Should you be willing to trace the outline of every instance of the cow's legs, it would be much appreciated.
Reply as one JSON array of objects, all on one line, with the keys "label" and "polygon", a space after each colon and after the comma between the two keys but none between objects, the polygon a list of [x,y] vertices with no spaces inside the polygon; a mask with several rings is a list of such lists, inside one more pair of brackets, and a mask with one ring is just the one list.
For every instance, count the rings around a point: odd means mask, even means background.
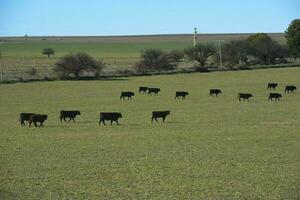
[{"label": "cow's legs", "polygon": [[39,127],[37,125],[37,122],[35,120],[34,123],[35,127]]},{"label": "cow's legs", "polygon": [[116,120],[117,125],[119,125],[118,120]]},{"label": "cow's legs", "polygon": [[155,118],[155,121],[158,122],[157,118]]},{"label": "cow's legs", "polygon": [[29,122],[29,127],[31,127],[32,121]]},{"label": "cow's legs", "polygon": [[74,124],[75,122],[75,117],[72,117],[72,120]]},{"label": "cow's legs", "polygon": [[104,119],[100,119],[99,124],[100,126],[101,124],[101,122],[105,125]]},{"label": "cow's legs", "polygon": [[66,118],[67,117],[63,117],[64,120],[67,124]]},{"label": "cow's legs", "polygon": [[165,122],[165,117],[163,117],[163,122]]},{"label": "cow's legs", "polygon": [[113,121],[112,119],[111,122],[111,126],[113,122]]},{"label": "cow's legs", "polygon": [[153,118],[152,116],[151,123],[153,123],[154,116]]}]

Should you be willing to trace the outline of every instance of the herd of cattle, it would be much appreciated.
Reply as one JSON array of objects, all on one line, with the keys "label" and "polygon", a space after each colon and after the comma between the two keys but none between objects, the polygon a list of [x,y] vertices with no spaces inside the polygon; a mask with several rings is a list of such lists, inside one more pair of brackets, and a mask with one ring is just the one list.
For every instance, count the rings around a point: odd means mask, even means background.
[{"label": "herd of cattle", "polygon": [[[21,126],[26,126],[25,122],[28,121],[30,128],[33,122],[35,127],[43,127],[43,123],[48,119],[48,116],[43,114],[27,113],[20,113],[20,117],[19,119]],[[111,126],[114,121],[119,125],[118,119],[123,117],[120,112],[101,112],[99,118],[99,126],[102,122],[105,126],[105,121],[110,121]],[[76,111],[64,111],[64,110],[60,112],[60,122],[64,121],[66,122],[75,121],[76,116],[81,114],[80,111],[74,110]],[[167,116],[170,115],[170,111],[153,111],[152,114],[151,122],[155,121],[158,122],[158,118],[162,118],[163,122],[164,122]],[[153,95],[158,95],[161,89],[157,88],[139,87],[139,93],[142,93],[150,95],[155,94]],[[274,101],[281,100],[282,96],[280,93],[271,92],[269,95],[268,100]],[[237,98],[241,101],[249,100],[250,97],[253,97],[253,95],[249,93],[238,93]],[[120,99],[126,99],[131,100],[134,95],[134,92],[121,92]],[[185,91],[177,91],[175,94],[175,99],[179,98],[184,99],[189,93]],[[293,92],[298,88],[292,85],[286,85],[284,93],[288,93]],[[223,92],[219,89],[210,89],[209,96],[217,96]],[[274,90],[279,85],[276,83],[268,83],[267,90]]]}]

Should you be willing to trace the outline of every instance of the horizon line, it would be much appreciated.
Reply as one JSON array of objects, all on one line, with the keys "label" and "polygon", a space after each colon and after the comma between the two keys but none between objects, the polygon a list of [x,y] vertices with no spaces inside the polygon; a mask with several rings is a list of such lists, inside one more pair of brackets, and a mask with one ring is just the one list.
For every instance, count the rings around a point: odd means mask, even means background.
[{"label": "horizon line", "polygon": [[[29,37],[133,37],[152,36],[161,36],[180,35],[195,35],[192,33],[171,33],[169,34],[129,34],[111,35],[69,35],[27,35],[28,38]],[[260,33],[273,34],[284,34],[284,32],[226,32],[222,33],[197,33],[197,35],[230,35],[239,34],[243,35]],[[10,38],[25,37],[26,35],[13,35],[1,36],[0,34],[0,38]]]}]

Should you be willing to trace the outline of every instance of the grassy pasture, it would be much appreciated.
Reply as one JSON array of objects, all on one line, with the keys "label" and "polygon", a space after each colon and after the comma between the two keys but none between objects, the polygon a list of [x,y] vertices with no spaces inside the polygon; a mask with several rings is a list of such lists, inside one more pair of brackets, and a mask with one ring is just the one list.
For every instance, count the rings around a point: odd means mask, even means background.
[{"label": "grassy pasture", "polygon": [[[300,85],[299,80],[300,68],[279,69],[213,73],[205,74],[188,74],[130,78],[121,80],[101,81],[63,81],[4,85],[0,85],[0,162],[0,199],[177,199],[300,199],[300,138],[299,133],[300,97],[299,92],[283,96],[283,102],[267,102],[266,84],[271,81],[278,82],[277,92],[282,92],[286,84]],[[44,128],[19,127],[18,120],[18,112],[33,112],[49,114],[49,120]],[[133,101],[119,101],[120,91],[131,90],[136,92],[140,85],[160,87],[162,91],[158,97],[136,94]],[[121,111],[123,115],[120,126],[98,126],[98,115],[100,111]],[[75,124],[60,124],[58,114],[61,109],[79,109],[82,113]],[[172,110],[165,123],[150,123],[151,110]],[[251,92],[255,96],[248,102],[239,102],[236,98],[237,92]],[[173,99],[176,90],[187,90],[190,94],[185,101]],[[208,89],[215,87],[223,89],[223,93],[219,98],[208,97]]]},{"label": "grassy pasture", "polygon": [[[4,61],[3,62],[5,71],[14,73],[17,70],[22,71],[30,69],[32,67],[36,68],[41,72],[45,74],[49,71],[58,58],[66,54],[73,52],[85,52],[97,58],[101,58],[108,64],[110,68],[113,67],[120,69],[125,68],[130,68],[139,58],[141,49],[158,48],[167,51],[174,49],[183,49],[192,45],[193,43],[193,35],[166,35],[132,36],[83,37],[30,37],[26,40],[22,37],[0,38],[0,49],[2,53]],[[216,40],[222,40],[227,41],[235,39],[242,39],[248,37],[250,34],[201,34],[197,37],[199,42],[212,42],[216,43]],[[280,33],[274,33],[269,35],[275,40],[283,44],[285,43],[284,35]],[[49,58],[41,53],[43,48],[52,48],[55,50],[55,54]]]}]

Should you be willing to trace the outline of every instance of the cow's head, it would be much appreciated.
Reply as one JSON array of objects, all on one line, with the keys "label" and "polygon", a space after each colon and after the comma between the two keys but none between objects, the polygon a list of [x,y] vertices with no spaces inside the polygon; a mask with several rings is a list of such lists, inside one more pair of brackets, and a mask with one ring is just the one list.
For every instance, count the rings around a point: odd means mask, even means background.
[{"label": "cow's head", "polygon": [[135,96],[134,92],[131,92],[131,95],[134,96]]},{"label": "cow's head", "polygon": [[75,111],[76,116],[77,115],[81,115],[80,111]]},{"label": "cow's head", "polygon": [[187,92],[184,93],[187,95],[189,95],[189,93]]},{"label": "cow's head", "polygon": [[170,111],[166,111],[166,114],[170,115]]},{"label": "cow's head", "polygon": [[249,94],[249,97],[253,97],[253,95],[251,94]]},{"label": "cow's head", "polygon": [[120,113],[118,113],[118,117],[121,118],[122,118],[122,114]]}]

